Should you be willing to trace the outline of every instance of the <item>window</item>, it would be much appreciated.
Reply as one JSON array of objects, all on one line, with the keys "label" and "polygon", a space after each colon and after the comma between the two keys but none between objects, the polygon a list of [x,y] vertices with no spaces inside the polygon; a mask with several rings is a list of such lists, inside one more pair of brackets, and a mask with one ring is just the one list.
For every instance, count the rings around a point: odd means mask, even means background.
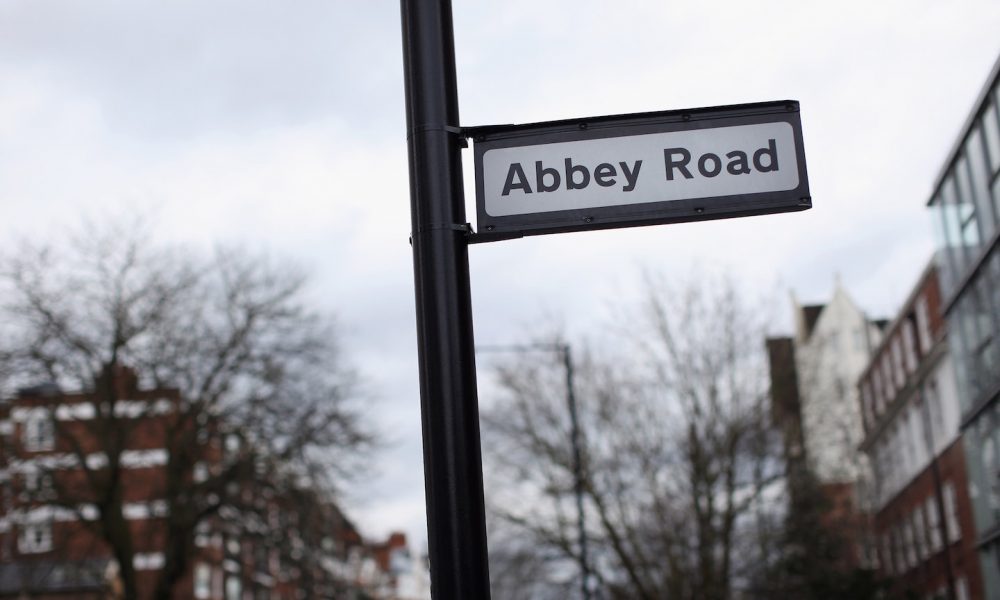
[{"label": "window", "polygon": [[842,351],[841,349],[839,331],[831,331],[827,333],[826,340],[826,345],[828,350],[834,353],[838,353]]},{"label": "window", "polygon": [[27,464],[22,473],[23,480],[22,495],[22,500],[43,500],[48,498],[52,491],[53,482],[51,474],[40,470],[36,466]]},{"label": "window", "polygon": [[194,597],[197,599],[207,599],[211,597],[211,567],[203,562],[196,565],[194,573]]},{"label": "window", "polygon": [[269,556],[268,547],[262,543],[256,543],[253,547],[254,562],[256,570],[260,573],[267,573],[269,568]]},{"label": "window", "polygon": [[221,598],[224,594],[224,574],[222,569],[215,568],[217,569],[213,569],[212,586],[212,598]]},{"label": "window", "polygon": [[907,373],[913,373],[917,368],[917,358],[916,343],[912,318],[907,318],[903,323],[902,329],[904,353]]},{"label": "window", "polygon": [[207,480],[209,476],[209,471],[208,467],[205,462],[199,461],[194,465],[193,472],[193,479],[195,483],[199,483],[203,482]]},{"label": "window", "polygon": [[882,468],[880,472],[880,476],[883,480],[882,485],[886,498],[891,497],[895,492],[894,480],[896,469],[896,462],[894,459],[894,444],[892,423],[885,430],[883,436],[881,459]]},{"label": "window", "polygon": [[960,209],[961,219],[960,225],[962,242],[966,249],[966,261],[971,261],[979,250],[981,239],[980,235],[979,222],[981,215],[977,214],[976,206],[973,202],[974,198],[967,157],[963,155],[955,164],[954,173],[957,184],[958,194],[956,203]]},{"label": "window", "polygon": [[997,345],[994,340],[994,327],[990,304],[990,283],[985,277],[986,273],[981,273],[973,282],[957,306],[957,312],[961,325],[961,333],[964,339],[967,355],[970,359],[972,392],[977,395],[986,392],[996,383],[1000,358],[998,358]]},{"label": "window", "polygon": [[918,445],[915,442],[915,432],[913,426],[913,416],[914,412],[911,407],[906,407],[898,416],[900,426],[898,431],[899,435],[899,441],[903,455],[903,478],[908,479],[919,467],[920,458],[917,452]]},{"label": "window", "polygon": [[981,427],[977,434],[981,444],[981,460],[984,476],[984,485],[989,507],[992,511],[996,521],[1000,512],[1000,489],[998,489],[996,457],[995,449],[996,445],[993,436],[992,427]]},{"label": "window", "polygon": [[[932,199],[933,221],[933,232],[937,247],[940,249],[936,255],[935,259],[938,265],[939,282],[942,292],[946,295],[952,292],[958,280],[958,275],[960,267],[956,250],[955,235],[952,231],[954,222],[953,207],[945,202],[943,194],[939,190],[938,194]],[[918,301],[918,309],[920,302],[924,300],[922,296]]]},{"label": "window", "polygon": [[[957,169],[952,169],[940,188],[942,200],[946,206],[947,228],[946,235],[948,239],[955,272],[959,277],[964,274],[971,260],[968,247],[970,243],[969,234],[967,229],[971,224],[971,230],[977,233],[974,207],[958,194],[955,174]],[[978,246],[978,240],[973,240],[974,246]]]},{"label": "window", "polygon": [[922,399],[926,402],[927,408],[929,430],[927,434],[930,440],[931,451],[936,453],[939,444],[946,436],[943,410],[937,380],[939,373],[935,373],[932,377],[928,378],[923,388]]},{"label": "window", "polygon": [[898,526],[896,526],[891,531],[893,546],[893,552],[895,569],[895,573],[898,575],[905,573],[907,569],[905,557],[905,549],[901,532]]},{"label": "window", "polygon": [[52,450],[54,446],[54,427],[49,415],[42,410],[41,412],[35,412],[24,422],[23,439],[23,445],[25,450],[31,452]]},{"label": "window", "polygon": [[956,580],[956,600],[970,600],[970,596],[968,588],[967,580],[963,577]]},{"label": "window", "polygon": [[986,159],[984,155],[984,146],[981,132],[978,127],[974,127],[970,133],[965,145],[965,152],[967,156],[971,187],[971,195],[969,200],[975,203],[983,239],[990,239],[996,228],[996,221],[989,197],[989,177],[987,173]]},{"label": "window", "polygon": [[870,380],[865,380],[862,386],[861,393],[862,404],[866,430],[871,429],[875,423],[875,417],[873,407],[873,400]]},{"label": "window", "polygon": [[936,553],[941,550],[943,543],[943,538],[941,530],[940,516],[935,495],[927,498],[924,507],[926,519],[928,526],[930,553]]},{"label": "window", "polygon": [[874,391],[875,405],[875,414],[880,416],[883,411],[885,403],[883,392],[883,388],[880,371],[877,368],[872,370],[872,379]]},{"label": "window", "polygon": [[918,559],[915,545],[914,534],[911,521],[904,518],[901,525],[907,565],[910,569],[914,567],[918,564]]},{"label": "window", "polygon": [[[858,550],[860,557],[860,566],[865,569],[876,571],[880,567],[878,552],[876,547],[870,534],[865,534]],[[404,550],[393,553],[391,560],[396,561],[395,565],[390,567],[393,572],[398,573],[402,573],[408,571],[409,559],[409,554]]]},{"label": "window", "polygon": [[883,410],[885,410],[885,400],[882,395],[882,373],[877,369],[872,369],[872,394],[875,398],[875,415],[881,415]]},{"label": "window", "polygon": [[877,443],[875,447],[875,457],[874,464],[875,484],[879,503],[882,503],[889,496],[889,490],[887,474],[888,473],[885,444],[884,440]]},{"label": "window", "polygon": [[891,427],[886,432],[886,465],[890,468],[886,471],[888,488],[894,493],[898,489],[897,485],[900,479],[902,470],[899,467],[903,461],[901,454],[899,438],[899,426],[898,421],[893,420]]},{"label": "window", "polygon": [[235,434],[230,434],[225,437],[224,448],[225,456],[228,458],[235,456],[240,449],[241,441],[239,437]]},{"label": "window", "polygon": [[225,580],[225,600],[241,600],[242,592],[242,585],[240,580],[238,577],[230,576]]},{"label": "window", "polygon": [[993,183],[991,189],[994,200],[994,210],[998,213],[1000,213],[1000,176],[994,178]]},{"label": "window", "polygon": [[[988,271],[986,275],[990,281],[988,288],[990,292],[986,301],[988,302],[994,315],[1000,318],[1000,252],[993,251],[989,259]],[[998,187],[996,198],[1000,204],[1000,187]],[[1000,321],[995,324],[1000,334]],[[996,179],[1000,184],[1000,173]]]},{"label": "window", "polygon": [[867,322],[859,329],[855,329],[852,331],[852,335],[854,350],[859,351],[863,351],[868,349],[868,345],[865,333],[865,327],[867,327]]},{"label": "window", "polygon": [[975,220],[975,211],[973,205],[958,195],[955,178],[957,172],[965,172],[964,158],[957,165],[943,183],[941,189],[941,197],[946,209],[945,214],[947,221],[945,234],[948,240],[948,245],[952,251],[953,265],[959,275],[964,273],[971,260],[968,249],[970,245],[977,249],[979,243],[977,226]]},{"label": "window", "polygon": [[897,562],[897,573],[902,574],[906,572],[910,566],[908,562],[908,547],[905,533],[905,529],[898,520],[894,527],[895,546]]},{"label": "window", "polygon": [[951,482],[947,482],[943,488],[943,494],[948,542],[953,543],[959,541],[962,536],[958,515],[958,511],[957,500],[954,486]]},{"label": "window", "polygon": [[40,474],[34,465],[26,465],[23,474],[23,482],[24,480],[23,488],[26,493],[31,494],[38,492],[40,487]]},{"label": "window", "polygon": [[26,554],[46,552],[52,549],[52,529],[51,522],[47,521],[40,521],[38,522],[24,524],[21,529],[21,533],[18,543],[18,548],[20,552]]},{"label": "window", "polygon": [[207,547],[211,542],[211,527],[209,521],[206,519],[201,520],[195,528],[195,546],[201,548]]},{"label": "window", "polygon": [[959,577],[957,581],[955,581],[955,600],[969,600],[969,582],[965,580],[965,577]]},{"label": "window", "polygon": [[894,382],[889,352],[885,352],[881,361],[883,383],[885,388],[887,405],[891,403],[895,396],[895,389],[893,383]]},{"label": "window", "polygon": [[893,338],[891,345],[891,354],[893,369],[895,377],[895,385],[897,390],[902,388],[905,384],[906,380],[906,372],[903,367],[903,358],[900,338],[898,335]]},{"label": "window", "polygon": [[886,574],[891,575],[895,574],[894,571],[894,567],[890,535],[885,533],[882,537],[881,542],[882,552],[881,563]]},{"label": "window", "polygon": [[916,311],[917,333],[921,355],[929,352],[932,344],[932,339],[930,325],[930,318],[928,301],[926,295],[921,295],[918,299],[916,305]]},{"label": "window", "polygon": [[924,526],[923,513],[919,504],[917,509],[912,512],[912,521],[914,532],[914,538],[916,554],[921,561],[926,560],[929,554],[926,541],[926,530]]},{"label": "window", "polygon": [[986,146],[989,157],[989,167],[992,172],[996,172],[1000,167],[1000,122],[997,114],[996,105],[992,104],[984,111],[983,122],[983,128]]},{"label": "window", "polygon": [[919,397],[915,402],[911,404],[908,410],[909,429],[910,443],[913,449],[915,460],[915,471],[923,468],[930,460],[926,440],[927,441],[921,403]]}]

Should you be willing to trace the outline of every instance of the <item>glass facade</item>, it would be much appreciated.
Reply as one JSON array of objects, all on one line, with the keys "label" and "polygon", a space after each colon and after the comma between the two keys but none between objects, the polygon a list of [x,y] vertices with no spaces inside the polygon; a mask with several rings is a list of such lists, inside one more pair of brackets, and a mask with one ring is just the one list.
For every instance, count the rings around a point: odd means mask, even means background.
[{"label": "glass facade", "polygon": [[995,88],[987,96],[931,202],[941,249],[939,256],[942,290],[946,298],[956,298],[947,313],[953,348],[959,352],[964,408],[969,411],[991,400],[984,397],[995,391],[1000,382],[1000,256],[996,248],[1000,210],[1000,112],[997,108],[997,92]]},{"label": "glass facade", "polygon": [[994,76],[962,139],[930,202],[940,249],[938,256],[940,280],[944,298],[950,349],[956,360],[956,373],[963,413],[963,436],[976,528],[976,539],[980,542],[983,576],[987,594],[1000,594],[1000,571],[997,560],[1000,553],[1000,374],[1000,203],[1000,80],[994,68]]}]

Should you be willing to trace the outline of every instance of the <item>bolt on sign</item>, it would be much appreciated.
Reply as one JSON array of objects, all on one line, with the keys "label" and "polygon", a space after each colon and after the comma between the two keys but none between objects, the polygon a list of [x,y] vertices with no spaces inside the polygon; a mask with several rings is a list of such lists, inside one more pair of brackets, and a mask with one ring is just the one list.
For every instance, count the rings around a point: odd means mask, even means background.
[{"label": "bolt on sign", "polygon": [[473,240],[480,241],[549,233],[716,219],[804,210],[811,207],[798,104],[794,101],[773,102],[516,125],[478,127],[464,130],[474,141],[478,232]]}]

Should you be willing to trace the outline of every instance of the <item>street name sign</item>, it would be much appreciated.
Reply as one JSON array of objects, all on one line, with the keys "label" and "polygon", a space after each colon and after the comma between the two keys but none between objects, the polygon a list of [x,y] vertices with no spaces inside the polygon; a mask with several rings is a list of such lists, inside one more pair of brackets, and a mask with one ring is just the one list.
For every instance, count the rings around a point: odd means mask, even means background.
[{"label": "street name sign", "polygon": [[468,128],[462,131],[474,140],[478,232],[471,241],[487,241],[539,234],[717,219],[804,210],[811,207],[798,103],[792,100],[751,104],[578,119],[541,123]]}]

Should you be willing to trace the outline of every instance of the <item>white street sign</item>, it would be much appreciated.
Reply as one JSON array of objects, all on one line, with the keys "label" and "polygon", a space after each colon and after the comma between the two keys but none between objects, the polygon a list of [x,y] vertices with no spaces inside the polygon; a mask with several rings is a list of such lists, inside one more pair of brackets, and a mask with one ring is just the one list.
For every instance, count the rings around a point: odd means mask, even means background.
[{"label": "white street sign", "polygon": [[805,209],[811,206],[796,102],[783,102],[528,125],[473,129],[476,146],[477,203],[480,235],[518,235],[708,219]]}]

